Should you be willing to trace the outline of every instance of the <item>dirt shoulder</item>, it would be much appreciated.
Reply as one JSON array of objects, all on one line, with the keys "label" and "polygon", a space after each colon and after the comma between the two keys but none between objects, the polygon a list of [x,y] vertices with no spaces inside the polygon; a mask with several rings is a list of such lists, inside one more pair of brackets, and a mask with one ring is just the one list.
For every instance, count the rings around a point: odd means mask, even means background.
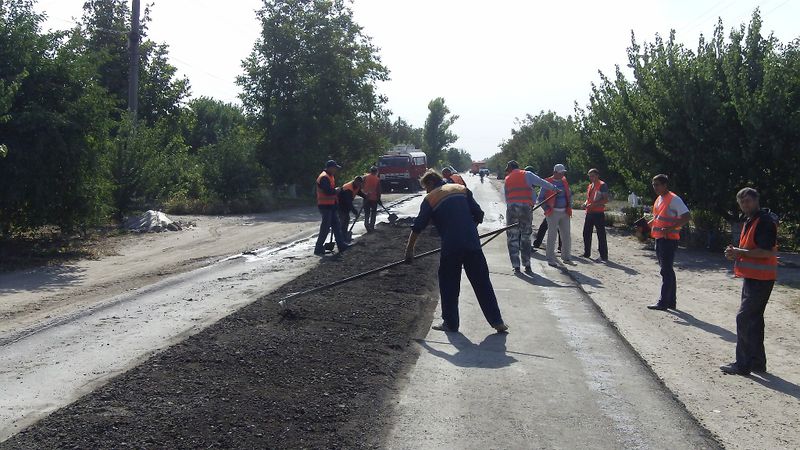
[{"label": "dirt shoulder", "polygon": [[[315,270],[306,273],[284,287],[153,358],[0,445],[0,449],[45,448],[367,448],[380,444],[392,409],[384,402],[417,355],[412,339],[424,336],[437,300],[435,271],[422,271],[419,265],[403,266],[324,292],[297,300],[284,315],[276,302],[288,293],[315,287],[394,260],[402,255],[407,231],[387,226],[361,239],[362,243],[340,257],[326,257]],[[437,243],[438,239],[426,238],[420,249]]]},{"label": "dirt shoulder", "polygon": [[314,208],[296,208],[273,213],[239,216],[173,216],[175,220],[197,223],[195,227],[176,232],[171,232],[117,236],[98,244],[104,248],[104,256],[91,259],[82,259],[62,264],[0,274],[0,339],[53,318],[100,303],[115,295],[156,282],[169,276],[199,268],[222,258],[249,250],[278,244],[312,234],[319,215]]},{"label": "dirt shoulder", "polygon": [[[800,268],[782,267],[779,271],[779,280],[766,311],[766,347],[769,373],[744,377],[723,375],[717,367],[734,360],[736,333],[735,317],[740,301],[741,281],[732,278],[731,264],[718,254],[679,248],[675,264],[678,282],[678,311],[666,313],[647,310],[645,306],[658,298],[660,275],[654,252],[631,237],[612,232],[609,236],[610,264],[604,264],[578,257],[573,258],[577,265],[568,267],[570,273],[624,337],[691,413],[728,448],[796,448],[800,443],[800,367],[797,362],[800,351],[800,330],[797,326],[800,315],[800,291],[796,287],[800,278]],[[576,211],[572,224],[574,257],[582,252],[583,212]],[[596,236],[592,256],[597,259]],[[786,260],[797,258],[788,254]]]}]

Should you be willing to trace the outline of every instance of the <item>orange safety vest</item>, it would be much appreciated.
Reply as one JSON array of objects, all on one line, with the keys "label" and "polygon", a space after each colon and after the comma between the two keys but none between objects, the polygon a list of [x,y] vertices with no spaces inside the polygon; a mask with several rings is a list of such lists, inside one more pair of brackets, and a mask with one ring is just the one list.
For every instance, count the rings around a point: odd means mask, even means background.
[{"label": "orange safety vest", "polygon": [[362,190],[362,192],[366,195],[368,200],[375,201],[378,199],[379,192],[380,188],[380,179],[378,175],[369,174],[364,176],[364,184]]},{"label": "orange safety vest", "polygon": [[506,177],[506,204],[519,203],[533,206],[533,189],[525,178],[525,170],[513,169]]},{"label": "orange safety vest", "polygon": [[658,206],[658,198],[655,200],[653,208],[654,219],[651,226],[651,236],[655,239],[665,238],[671,240],[680,240],[680,229],[675,229],[675,225],[679,222],[680,217],[670,216],[669,207],[676,195],[669,190],[665,195],[661,196],[661,204]]},{"label": "orange safety vest", "polygon": [[595,198],[597,194],[606,183],[600,179],[597,184],[593,183],[589,183],[587,190],[587,200],[586,213],[601,213],[605,211],[605,204],[595,204]]},{"label": "orange safety vest", "polygon": [[349,191],[352,193],[353,197],[355,197],[361,190],[355,188],[352,181],[348,183],[347,183],[342,186],[342,190]]},{"label": "orange safety vest", "polygon": [[461,176],[457,174],[453,174],[450,176],[450,180],[454,183],[459,184],[466,187],[466,183],[465,182]]},{"label": "orange safety vest", "polygon": [[[778,260],[777,256],[773,255],[768,258],[756,258],[744,256],[739,256],[734,263],[734,273],[736,277],[760,280],[776,280]],[[756,229],[760,221],[760,217],[751,222],[749,227],[743,227],[740,237],[740,247],[748,250],[758,248],[755,239]],[[777,252],[777,245],[773,247],[773,251]]]},{"label": "orange safety vest", "polygon": [[[566,206],[565,210],[570,218],[572,215],[571,200],[571,193],[568,181],[567,181],[566,177],[562,177],[561,181],[563,181],[566,198]],[[542,206],[545,216],[549,216],[553,214],[556,200],[556,196],[554,196],[547,201]],[[549,197],[554,193],[554,191],[545,189],[543,198],[547,199]],[[553,176],[546,178],[546,180],[552,184],[555,180]]]},{"label": "orange safety vest", "polygon": [[324,191],[320,188],[320,183],[322,179],[327,177],[329,179],[331,187],[335,189],[335,180],[334,176],[324,171],[317,177],[317,204],[320,206],[329,206],[337,204],[337,194],[329,194]]}]

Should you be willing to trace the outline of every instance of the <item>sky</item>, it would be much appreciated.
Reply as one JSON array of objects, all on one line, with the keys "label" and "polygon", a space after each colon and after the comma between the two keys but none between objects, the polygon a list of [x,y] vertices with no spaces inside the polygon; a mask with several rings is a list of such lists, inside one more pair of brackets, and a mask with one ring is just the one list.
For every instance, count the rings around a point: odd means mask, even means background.
[{"label": "sky", "polygon": [[[574,112],[575,101],[581,106],[587,104],[592,83],[599,80],[598,70],[613,76],[615,64],[624,65],[632,30],[639,40],[652,41],[656,33],[666,37],[675,28],[678,40],[695,49],[700,33],[710,35],[719,16],[727,28],[748,22],[753,11],[760,7],[766,30],[785,43],[800,36],[800,0],[570,0],[550,1],[528,0],[353,0],[354,17],[379,48],[382,60],[391,72],[391,80],[379,85],[393,114],[421,127],[427,115],[428,101],[442,96],[453,113],[461,116],[452,129],[460,138],[455,146],[468,150],[476,160],[493,155],[520,118],[548,109],[567,116]],[[156,0],[152,8],[149,38],[169,44],[171,61],[192,83],[192,97],[207,96],[238,104],[239,89],[234,80],[241,72],[241,61],[250,53],[261,29],[255,15],[262,0]],[[83,0],[38,0],[36,8],[49,16],[44,28],[68,29],[82,13]]]}]

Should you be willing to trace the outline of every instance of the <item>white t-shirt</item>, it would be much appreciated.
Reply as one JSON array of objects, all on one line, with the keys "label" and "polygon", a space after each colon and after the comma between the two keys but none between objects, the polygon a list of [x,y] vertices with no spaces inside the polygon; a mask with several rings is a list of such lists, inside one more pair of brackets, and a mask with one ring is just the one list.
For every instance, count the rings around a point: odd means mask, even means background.
[{"label": "white t-shirt", "polygon": [[[689,212],[688,208],[684,202],[679,196],[675,195],[671,202],[669,206],[669,215],[673,217],[680,217]],[[663,197],[660,195],[656,201],[655,207],[659,207],[663,201]]]}]

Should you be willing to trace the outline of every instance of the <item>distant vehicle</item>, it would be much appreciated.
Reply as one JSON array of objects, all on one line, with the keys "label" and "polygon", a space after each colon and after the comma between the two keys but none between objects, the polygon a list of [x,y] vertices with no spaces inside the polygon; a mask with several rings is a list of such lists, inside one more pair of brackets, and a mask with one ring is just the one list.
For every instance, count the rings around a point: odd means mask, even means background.
[{"label": "distant vehicle", "polygon": [[480,170],[486,167],[486,161],[478,161],[476,162],[472,162],[471,168],[470,171],[471,174],[475,175],[479,174]]},{"label": "distant vehicle", "polygon": [[420,177],[424,174],[428,167],[426,154],[413,146],[400,145],[394,147],[378,159],[378,171],[381,182],[381,187],[383,192],[388,192],[394,189],[401,190],[417,191],[421,189],[419,182]]}]

